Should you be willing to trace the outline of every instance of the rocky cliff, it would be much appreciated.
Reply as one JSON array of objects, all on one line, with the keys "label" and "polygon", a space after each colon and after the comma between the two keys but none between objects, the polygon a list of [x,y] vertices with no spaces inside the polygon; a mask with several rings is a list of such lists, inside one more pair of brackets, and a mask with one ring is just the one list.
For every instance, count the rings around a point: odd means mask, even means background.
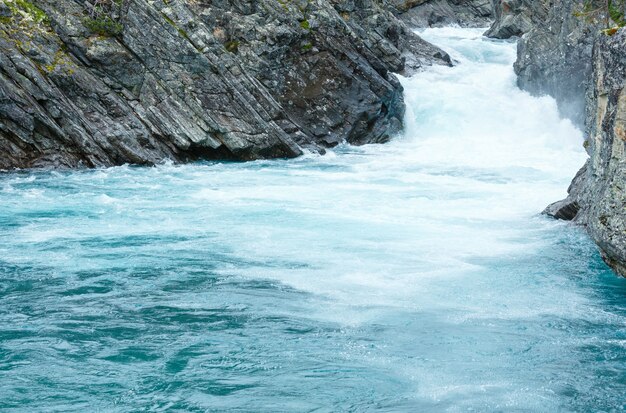
[{"label": "rocky cliff", "polygon": [[576,222],[586,226],[590,234],[600,247],[606,261],[619,273],[626,276],[626,107],[626,29],[622,29],[613,36],[600,36],[595,44],[593,56],[593,74],[587,94],[586,133],[585,145],[591,157],[570,185],[568,198],[551,205],[545,210],[550,215],[563,219],[572,219]]},{"label": "rocky cliff", "polygon": [[493,38],[506,39],[515,36],[521,36],[534,28],[541,29],[541,24],[547,20],[549,10],[549,2],[545,0],[492,0],[492,7],[494,16],[494,20],[491,26],[485,35]]},{"label": "rocky cliff", "polygon": [[404,109],[401,86],[391,72],[413,71],[424,65],[450,63],[446,53],[420,39],[378,0],[33,0],[0,0],[0,169],[46,166],[97,166],[127,163],[150,164],[166,159],[181,161],[200,159],[248,159],[297,156],[304,147],[319,151],[345,140],[357,144],[385,141],[400,129]]},{"label": "rocky cliff", "polygon": [[449,25],[458,25],[468,27],[484,27],[490,25],[493,17],[491,0],[389,0],[390,6],[399,17],[412,27],[437,27]]},{"label": "rocky cliff", "polygon": [[486,35],[497,38],[508,38],[514,36],[521,36],[518,45],[518,58],[515,64],[515,71],[518,76],[518,83],[521,88],[535,95],[550,95],[556,99],[561,114],[582,128],[584,124],[586,82],[591,77],[593,43],[599,32],[599,25],[579,16],[577,12],[582,8],[581,3],[576,0],[494,0],[494,12],[496,19]]},{"label": "rocky cliff", "polygon": [[496,20],[487,35],[504,38],[523,34],[518,45],[518,57],[515,67],[520,87],[535,94],[547,94],[555,97],[562,113],[585,130],[585,146],[591,158],[578,173],[570,185],[568,198],[550,205],[544,212],[560,219],[572,220],[586,227],[590,235],[600,247],[604,259],[620,274],[626,275],[626,155],[624,149],[626,137],[626,29],[622,29],[612,36],[601,33],[602,21],[580,17],[581,2],[574,0],[533,1],[529,0],[494,0]]}]

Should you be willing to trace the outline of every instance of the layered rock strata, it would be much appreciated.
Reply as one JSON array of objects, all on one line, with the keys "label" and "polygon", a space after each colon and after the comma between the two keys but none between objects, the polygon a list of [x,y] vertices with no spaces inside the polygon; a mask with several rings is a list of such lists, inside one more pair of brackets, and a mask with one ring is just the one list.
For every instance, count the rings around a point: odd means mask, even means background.
[{"label": "layered rock strata", "polygon": [[152,165],[165,159],[184,161],[200,159],[249,159],[298,156],[306,148],[319,151],[343,141],[356,144],[384,142],[401,129],[404,108],[401,85],[391,72],[413,71],[430,64],[450,64],[446,53],[420,39],[379,1],[275,0],[108,0],[123,5],[117,21],[90,18],[89,2],[69,0],[0,0],[0,168],[103,166],[127,163]]},{"label": "layered rock strata", "polygon": [[438,27],[450,25],[459,25],[465,27],[483,27],[488,26],[491,22],[493,14],[491,0],[390,0],[390,5],[398,16],[412,27]]}]

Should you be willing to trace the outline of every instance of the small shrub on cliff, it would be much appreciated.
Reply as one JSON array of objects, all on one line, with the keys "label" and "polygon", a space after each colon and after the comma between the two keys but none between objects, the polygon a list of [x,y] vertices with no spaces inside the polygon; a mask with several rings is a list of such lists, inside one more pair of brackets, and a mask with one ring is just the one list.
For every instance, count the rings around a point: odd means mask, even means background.
[{"label": "small shrub on cliff", "polygon": [[122,33],[123,28],[122,24],[118,22],[107,16],[99,18],[86,18],[83,22],[84,26],[94,33],[104,36],[109,36],[113,37],[118,35]]},{"label": "small shrub on cliff", "polygon": [[122,33],[123,27],[121,21],[125,0],[89,0],[84,3],[88,10],[89,16],[83,20],[83,25],[92,32],[104,36],[116,36]]},{"label": "small shrub on cliff", "polygon": [[36,22],[47,22],[48,18],[44,11],[43,11],[33,4],[27,1],[23,0],[15,0],[16,5],[25,11],[30,15],[31,15]]},{"label": "small shrub on cliff", "polygon": [[49,19],[45,12],[30,2],[25,0],[1,0],[3,3],[5,10],[10,15],[2,15],[0,22],[8,24],[11,23],[13,17],[18,15],[20,20],[25,21],[30,21],[38,24],[40,23],[49,24]]},{"label": "small shrub on cliff", "polygon": [[620,1],[614,0],[609,2],[609,15],[614,22],[620,27],[626,26],[625,13],[626,15],[626,1],[622,0]]}]

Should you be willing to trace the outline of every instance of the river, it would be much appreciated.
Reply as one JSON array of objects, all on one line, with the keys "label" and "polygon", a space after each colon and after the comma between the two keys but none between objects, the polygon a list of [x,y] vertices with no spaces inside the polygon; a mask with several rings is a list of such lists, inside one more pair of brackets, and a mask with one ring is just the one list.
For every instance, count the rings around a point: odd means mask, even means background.
[{"label": "river", "polygon": [[532,97],[515,87],[515,43],[483,38],[479,29],[444,28],[423,30],[423,37],[451,52],[455,67],[431,67],[403,81],[407,101],[406,132],[386,145],[339,146],[323,156],[310,154],[291,160],[271,160],[242,163],[219,162],[67,171],[22,171],[0,174],[0,411],[139,411],[362,412],[500,412],[619,411],[626,409],[626,280],[615,276],[602,261],[595,245],[580,228],[539,215],[546,204],[564,197],[569,182],[585,159],[581,133],[569,121],[560,119],[553,99]]}]

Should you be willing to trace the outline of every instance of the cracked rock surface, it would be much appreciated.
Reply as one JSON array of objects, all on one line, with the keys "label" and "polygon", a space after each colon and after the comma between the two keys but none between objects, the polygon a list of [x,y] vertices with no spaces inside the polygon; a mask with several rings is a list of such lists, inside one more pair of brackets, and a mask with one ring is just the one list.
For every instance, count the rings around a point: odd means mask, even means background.
[{"label": "cracked rock surface", "polygon": [[111,36],[94,33],[84,25],[87,13],[83,0],[34,0],[31,8],[15,0],[0,0],[0,169],[40,167],[108,166],[127,163],[152,164],[168,159],[181,162],[202,159],[250,159],[298,156],[304,149],[319,151],[345,141],[356,144],[384,142],[401,129],[404,109],[401,85],[391,72],[410,73],[426,65],[450,63],[446,53],[419,38],[381,2],[372,0],[248,0],[126,0],[121,16],[122,32]]}]

